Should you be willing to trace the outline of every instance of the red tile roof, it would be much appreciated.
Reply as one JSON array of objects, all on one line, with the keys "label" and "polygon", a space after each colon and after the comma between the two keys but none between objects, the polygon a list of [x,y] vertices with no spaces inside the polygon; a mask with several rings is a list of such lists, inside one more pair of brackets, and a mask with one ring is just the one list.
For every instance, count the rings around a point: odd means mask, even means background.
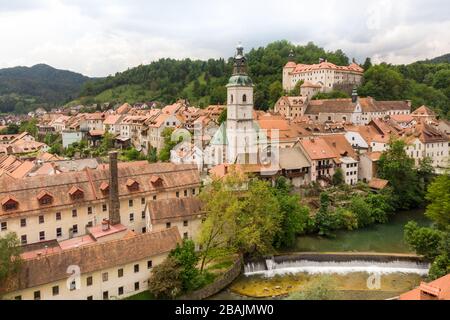
[{"label": "red tile roof", "polygon": [[450,274],[428,283],[422,282],[419,287],[410,291],[400,295],[399,299],[402,300],[450,300]]}]

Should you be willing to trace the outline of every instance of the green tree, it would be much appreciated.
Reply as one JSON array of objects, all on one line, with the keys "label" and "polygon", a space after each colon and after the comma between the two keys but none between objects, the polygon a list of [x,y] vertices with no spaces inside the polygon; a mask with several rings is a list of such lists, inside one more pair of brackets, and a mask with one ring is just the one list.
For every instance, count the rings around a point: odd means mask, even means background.
[{"label": "green tree", "polygon": [[15,233],[9,233],[4,236],[0,238],[0,289],[6,279],[10,276],[18,272],[20,268],[21,264],[21,260],[20,255],[21,251],[20,247],[20,243]]},{"label": "green tree", "polygon": [[19,126],[15,124],[9,124],[6,129],[6,134],[18,134],[19,132]]},{"label": "green tree", "polygon": [[178,263],[181,269],[180,273],[180,277],[182,281],[182,287],[184,292],[194,290],[198,287],[197,279],[198,281],[199,272],[196,267],[199,261],[199,257],[195,250],[195,243],[191,240],[185,240],[181,245],[177,244],[177,247],[169,253],[169,257],[175,259]]},{"label": "green tree", "polygon": [[158,299],[174,299],[182,293],[183,287],[183,283],[180,265],[174,258],[169,257],[160,264],[154,267],[149,281],[148,289],[151,295]]},{"label": "green tree", "polygon": [[358,89],[358,93],[363,96],[367,96],[369,95],[380,100],[397,100],[401,99],[405,90],[407,85],[403,76],[397,71],[393,69],[388,65],[383,63],[383,64],[373,66],[364,72],[364,84]]},{"label": "green tree", "polygon": [[367,57],[365,60],[365,61],[362,67],[363,67],[364,70],[367,70],[371,68],[372,67],[372,63],[371,58]]},{"label": "green tree", "polygon": [[423,202],[423,190],[418,178],[417,173],[414,168],[414,160],[409,157],[408,156],[405,151],[405,143],[400,140],[391,140],[389,144],[389,149],[381,155],[378,165],[378,173],[380,178],[388,180],[393,188],[394,200],[394,206],[398,209],[408,209],[416,207]]},{"label": "green tree", "polygon": [[172,141],[172,134],[175,130],[172,128],[165,128],[162,133],[162,136],[164,140],[164,144],[163,148],[159,151],[158,159],[163,162],[166,162],[170,160],[170,151],[180,142],[182,138],[180,136],[180,141]]},{"label": "green tree", "polygon": [[350,210],[356,215],[358,222],[358,227],[362,228],[370,225],[374,223],[374,219],[372,215],[372,209],[369,203],[367,203],[363,197],[359,196],[354,196],[351,201],[350,206]]},{"label": "green tree", "polygon": [[426,215],[435,222],[438,227],[442,230],[445,230],[450,224],[450,181],[450,176],[448,173],[439,176],[430,184],[426,198],[429,202],[426,211]]},{"label": "green tree", "polygon": [[242,205],[236,193],[231,186],[242,184],[244,180],[231,170],[231,174],[227,176],[224,180],[214,178],[211,184],[207,185],[202,191],[199,196],[203,204],[203,210],[205,214],[205,219],[201,226],[197,241],[201,248],[201,265],[200,270],[202,273],[206,265],[215,259],[230,255],[237,252],[235,241],[237,230],[237,218],[242,210]]},{"label": "green tree", "polygon": [[218,121],[219,125],[220,125],[226,121],[227,119],[227,109],[225,108],[221,113],[219,116]]},{"label": "green tree", "polygon": [[275,237],[275,248],[290,247],[295,244],[296,236],[304,232],[310,223],[309,208],[300,205],[300,199],[298,195],[290,195],[291,188],[284,177],[280,177],[277,181],[274,191],[276,197],[280,208],[282,218],[281,219],[281,227],[278,234]]},{"label": "green tree", "polygon": [[278,201],[272,191],[267,182],[259,180],[250,180],[249,187],[246,196],[242,201],[242,210],[239,215],[237,221],[237,246],[241,252],[256,255],[263,255],[268,254],[274,251],[273,246],[274,237],[279,231],[282,218]]},{"label": "green tree", "polygon": [[345,182],[344,174],[342,169],[341,168],[337,168],[335,172],[332,177],[332,182],[334,186],[339,186],[344,184]]},{"label": "green tree", "polygon": [[333,231],[336,227],[338,222],[335,216],[331,213],[330,208],[330,200],[328,192],[322,192],[320,195],[320,207],[318,211],[315,216],[315,223],[318,230],[319,235],[327,236],[331,236]]},{"label": "green tree", "polygon": [[149,149],[147,158],[150,163],[156,163],[158,161],[157,150],[157,149],[151,146],[149,146]]},{"label": "green tree", "polygon": [[19,128],[19,131],[20,133],[27,132],[34,137],[37,137],[38,131],[37,127],[38,121],[37,119],[33,119],[31,120],[22,122]]},{"label": "green tree", "polygon": [[423,227],[419,227],[416,222],[410,221],[405,225],[404,230],[404,237],[407,244],[412,248],[419,254],[423,255],[429,259],[433,259],[440,254],[440,244],[443,238],[443,234],[439,231],[432,228]]}]

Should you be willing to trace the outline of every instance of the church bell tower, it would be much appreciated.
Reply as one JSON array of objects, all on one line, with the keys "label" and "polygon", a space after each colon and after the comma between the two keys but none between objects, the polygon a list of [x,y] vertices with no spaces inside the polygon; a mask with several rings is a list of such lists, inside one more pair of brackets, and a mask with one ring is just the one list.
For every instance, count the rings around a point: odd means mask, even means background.
[{"label": "church bell tower", "polygon": [[255,152],[256,142],[256,135],[253,126],[253,97],[254,85],[247,73],[246,59],[243,52],[244,48],[239,43],[234,59],[234,64],[233,73],[227,85],[227,126],[228,148],[227,156],[228,162],[234,163],[239,154],[247,154]]}]

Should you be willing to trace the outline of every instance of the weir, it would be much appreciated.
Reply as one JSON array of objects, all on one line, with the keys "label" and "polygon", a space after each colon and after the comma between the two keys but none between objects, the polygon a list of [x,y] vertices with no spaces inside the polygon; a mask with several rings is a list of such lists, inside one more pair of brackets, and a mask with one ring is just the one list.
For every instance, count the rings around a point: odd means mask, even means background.
[{"label": "weir", "polygon": [[270,277],[278,275],[301,273],[320,274],[345,274],[357,272],[365,272],[373,274],[404,273],[410,273],[422,275],[428,275],[429,263],[417,256],[409,255],[381,254],[357,254],[335,253],[327,254],[301,253],[284,256],[278,256],[247,262],[244,267],[244,273],[246,276],[259,275]]}]

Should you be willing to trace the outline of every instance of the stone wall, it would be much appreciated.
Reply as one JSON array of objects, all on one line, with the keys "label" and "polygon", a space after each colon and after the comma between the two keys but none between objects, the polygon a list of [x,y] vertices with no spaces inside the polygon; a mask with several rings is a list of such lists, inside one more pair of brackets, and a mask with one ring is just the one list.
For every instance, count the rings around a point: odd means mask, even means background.
[{"label": "stone wall", "polygon": [[241,274],[243,265],[242,258],[241,257],[235,261],[231,268],[226,271],[225,273],[220,276],[212,283],[198,290],[185,295],[178,298],[181,300],[200,300],[205,299],[219,292],[228,286]]}]

